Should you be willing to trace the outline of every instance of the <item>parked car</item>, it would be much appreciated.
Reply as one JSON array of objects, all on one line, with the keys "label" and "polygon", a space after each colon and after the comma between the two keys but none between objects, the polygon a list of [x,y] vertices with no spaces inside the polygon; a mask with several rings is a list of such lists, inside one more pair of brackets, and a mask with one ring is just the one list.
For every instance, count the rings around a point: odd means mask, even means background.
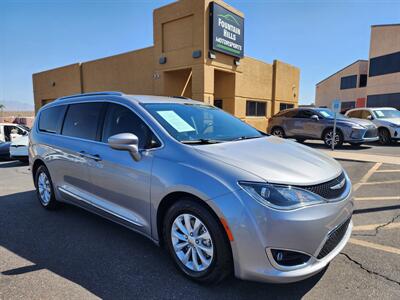
[{"label": "parked car", "polygon": [[9,150],[11,142],[4,142],[0,141],[0,159],[8,159],[10,158],[10,154]]},{"label": "parked car", "polygon": [[28,151],[29,139],[28,134],[26,134],[16,139],[11,143],[10,148],[10,158],[13,159],[17,159],[24,162],[29,160],[28,159]]},{"label": "parked car", "polygon": [[0,141],[7,142],[12,142],[13,140],[18,138],[24,135],[29,133],[29,129],[25,126],[17,124],[7,123],[0,123]]},{"label": "parked car", "polygon": [[358,108],[350,110],[345,115],[352,118],[366,119],[372,121],[378,128],[379,138],[380,144],[388,144],[392,141],[396,141],[400,140],[400,111],[394,108],[386,107],[381,108]]},{"label": "parked car", "polygon": [[239,278],[258,281],[289,282],[301,280],[319,272],[343,249],[351,234],[353,204],[351,196],[351,182],[340,164],[323,153],[292,141],[280,139],[263,133],[220,109],[193,100],[168,97],[123,95],[114,91],[79,95],[61,98],[41,108],[30,135],[29,151],[31,168],[39,202],[46,209],[58,208],[59,202],[68,202],[110,219],[144,235],[159,245],[166,247],[179,270],[193,280],[205,283],[216,283],[232,272]]},{"label": "parked car", "polygon": [[337,126],[335,138],[333,138],[334,114],[330,109],[324,108],[295,108],[282,111],[272,117],[269,121],[267,131],[276,136],[288,138],[294,138],[300,142],[310,139],[319,140],[323,140],[327,147],[331,147],[333,139],[336,146],[341,146],[343,142],[347,142],[354,146],[359,146],[364,143],[378,141],[378,133],[377,128],[373,123],[368,120],[351,119],[341,114],[337,114]]}]

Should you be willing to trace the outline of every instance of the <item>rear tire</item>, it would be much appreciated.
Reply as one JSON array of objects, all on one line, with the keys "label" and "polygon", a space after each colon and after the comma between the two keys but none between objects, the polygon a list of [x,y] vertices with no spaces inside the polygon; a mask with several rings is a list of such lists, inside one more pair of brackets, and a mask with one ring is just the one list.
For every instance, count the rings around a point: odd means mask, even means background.
[{"label": "rear tire", "polygon": [[379,131],[379,143],[383,145],[387,145],[390,144],[391,140],[390,132],[385,128],[380,128]]},{"label": "rear tire", "polygon": [[205,284],[214,284],[219,282],[232,273],[232,255],[228,239],[224,230],[218,219],[197,201],[190,198],[183,198],[171,206],[166,213],[163,224],[163,235],[164,241],[169,253],[174,261],[176,266],[186,277],[197,282]]},{"label": "rear tire", "polygon": [[271,134],[278,137],[282,138],[286,138],[284,137],[286,136],[283,128],[279,127],[275,127],[271,130]]},{"label": "rear tire", "polygon": [[295,140],[299,143],[304,143],[305,139],[302,139],[298,138]]},{"label": "rear tire", "polygon": [[328,148],[331,148],[332,146],[332,140],[336,141],[335,142],[335,147],[339,147],[342,146],[344,140],[342,132],[340,130],[336,130],[336,134],[334,140],[333,137],[333,128],[331,128],[326,130],[325,130],[322,137],[325,144]]},{"label": "rear tire", "polygon": [[35,184],[37,196],[40,203],[45,209],[53,210],[59,207],[59,202],[55,198],[54,190],[50,175],[48,170],[45,165],[40,165],[35,174]]}]

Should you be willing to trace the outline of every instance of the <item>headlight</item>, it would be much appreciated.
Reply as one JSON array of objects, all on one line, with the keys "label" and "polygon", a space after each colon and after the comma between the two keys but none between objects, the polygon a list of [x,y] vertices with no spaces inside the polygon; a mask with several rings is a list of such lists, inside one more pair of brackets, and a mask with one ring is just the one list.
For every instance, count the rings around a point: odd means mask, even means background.
[{"label": "headlight", "polygon": [[270,207],[281,210],[290,210],[302,207],[321,203],[325,203],[326,201],[316,194],[299,188],[288,186],[263,183],[240,181],[239,184],[249,195],[261,204]]}]

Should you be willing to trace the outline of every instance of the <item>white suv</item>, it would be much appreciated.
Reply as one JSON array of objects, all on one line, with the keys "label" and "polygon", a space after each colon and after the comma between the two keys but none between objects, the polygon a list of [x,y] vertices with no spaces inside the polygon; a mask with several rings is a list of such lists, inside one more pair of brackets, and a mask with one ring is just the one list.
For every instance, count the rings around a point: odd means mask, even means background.
[{"label": "white suv", "polygon": [[346,112],[346,116],[353,118],[358,118],[371,120],[378,128],[379,132],[379,140],[381,144],[389,144],[391,141],[400,140],[400,111],[394,108],[388,107],[384,107],[380,108],[358,108],[352,109]]}]

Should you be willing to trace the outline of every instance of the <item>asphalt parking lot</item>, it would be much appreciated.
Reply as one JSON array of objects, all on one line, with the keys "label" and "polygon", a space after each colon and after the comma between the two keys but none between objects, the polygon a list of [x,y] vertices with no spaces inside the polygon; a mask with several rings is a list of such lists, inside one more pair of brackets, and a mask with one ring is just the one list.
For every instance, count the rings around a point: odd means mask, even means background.
[{"label": "asphalt parking lot", "polygon": [[266,284],[242,281],[231,278],[216,286],[206,287],[190,282],[178,273],[166,253],[145,238],[120,226],[80,209],[67,205],[55,212],[48,212],[41,208],[36,198],[28,166],[18,162],[0,162],[0,299],[28,298],[33,299],[63,298],[74,299],[92,299],[96,298],[169,299],[181,298],[190,299],[277,299],[363,299],[367,298],[400,299],[400,165],[340,161],[353,181],[356,210],[353,217],[354,229],[351,240],[341,254],[337,256],[325,271],[305,281],[286,285]]}]

